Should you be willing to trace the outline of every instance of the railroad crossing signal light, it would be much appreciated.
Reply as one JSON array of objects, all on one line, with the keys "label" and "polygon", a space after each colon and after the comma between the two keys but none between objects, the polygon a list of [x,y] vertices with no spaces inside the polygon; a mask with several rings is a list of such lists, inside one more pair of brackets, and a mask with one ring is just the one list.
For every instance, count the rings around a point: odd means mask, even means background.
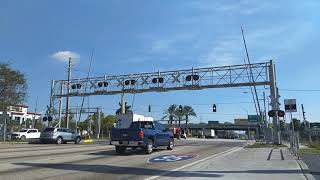
[{"label": "railroad crossing signal light", "polygon": [[285,112],[281,110],[278,110],[277,112],[279,117],[284,117],[285,116]]},{"label": "railroad crossing signal light", "polygon": [[280,117],[284,117],[285,116],[285,112],[281,110],[271,110],[268,112],[268,116],[270,117],[274,117],[276,114]]},{"label": "railroad crossing signal light", "polygon": [[216,112],[216,104],[213,104],[212,109],[213,112]]},{"label": "railroad crossing signal light", "polygon": [[52,121],[54,119],[50,116],[45,116],[44,118],[43,116],[43,121]]},{"label": "railroad crossing signal light", "polygon": [[149,105],[148,108],[148,112],[151,112],[151,105]]}]

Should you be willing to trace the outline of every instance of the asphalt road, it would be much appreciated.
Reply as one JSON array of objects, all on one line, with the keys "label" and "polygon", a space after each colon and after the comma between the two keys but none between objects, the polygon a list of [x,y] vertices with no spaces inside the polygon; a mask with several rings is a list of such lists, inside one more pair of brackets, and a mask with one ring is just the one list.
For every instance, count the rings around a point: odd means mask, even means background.
[{"label": "asphalt road", "polygon": [[316,154],[301,154],[301,156],[302,160],[306,163],[311,173],[314,177],[316,180],[320,180],[320,155]]},{"label": "asphalt road", "polygon": [[[143,179],[157,177],[157,176],[166,178],[171,177],[203,177],[203,174],[191,173],[179,171],[182,167],[210,156],[232,149],[242,146],[246,141],[228,140],[219,140],[190,139],[186,140],[176,140],[174,150],[159,149],[150,155],[145,155],[141,150],[129,150],[123,155],[117,155],[114,150],[114,147],[105,142],[96,143],[68,144],[59,145],[51,144],[16,144],[12,145],[4,144],[0,144],[0,179],[6,179],[10,180],[21,179],[36,179],[57,180],[62,179],[64,180],[75,179]],[[173,155],[171,154],[187,155],[197,155],[190,159],[182,161],[149,163],[148,160],[155,157],[165,155]],[[177,171],[171,172],[173,170]]]}]

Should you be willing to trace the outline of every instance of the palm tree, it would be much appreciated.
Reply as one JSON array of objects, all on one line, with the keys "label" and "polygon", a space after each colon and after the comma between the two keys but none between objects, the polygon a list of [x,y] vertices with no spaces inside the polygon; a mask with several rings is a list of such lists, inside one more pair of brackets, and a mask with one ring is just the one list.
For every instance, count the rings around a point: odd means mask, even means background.
[{"label": "palm tree", "polygon": [[182,110],[184,115],[185,115],[186,125],[186,131],[188,131],[188,119],[189,121],[188,117],[190,116],[197,117],[197,116],[194,110],[191,106],[186,106],[188,105],[184,106]]},{"label": "palm tree", "polygon": [[174,113],[178,120],[179,128],[181,124],[181,122],[182,118],[183,120],[184,114],[183,108],[181,105],[177,108],[176,109],[174,112]]},{"label": "palm tree", "polygon": [[168,109],[167,108],[164,112],[165,116],[162,117],[162,120],[166,118],[169,118],[169,123],[172,124],[173,120],[173,119],[177,119],[175,112],[176,112],[177,106],[176,104],[173,104],[169,106]]},{"label": "palm tree", "polygon": [[[127,102],[125,102],[125,113],[132,112],[131,107],[132,106],[127,105]],[[121,114],[122,109],[122,105],[123,104],[119,103],[120,108],[116,110],[116,114]]]}]

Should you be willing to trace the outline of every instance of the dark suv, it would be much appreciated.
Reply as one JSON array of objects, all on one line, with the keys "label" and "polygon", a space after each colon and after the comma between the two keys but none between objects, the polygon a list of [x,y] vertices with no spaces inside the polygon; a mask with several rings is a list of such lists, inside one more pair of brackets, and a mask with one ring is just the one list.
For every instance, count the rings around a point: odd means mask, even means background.
[{"label": "dark suv", "polygon": [[40,138],[40,143],[47,143],[54,142],[57,144],[65,144],[68,142],[74,142],[77,144],[81,142],[81,139],[80,134],[75,132],[74,130],[66,128],[58,128],[48,127],[41,133]]}]

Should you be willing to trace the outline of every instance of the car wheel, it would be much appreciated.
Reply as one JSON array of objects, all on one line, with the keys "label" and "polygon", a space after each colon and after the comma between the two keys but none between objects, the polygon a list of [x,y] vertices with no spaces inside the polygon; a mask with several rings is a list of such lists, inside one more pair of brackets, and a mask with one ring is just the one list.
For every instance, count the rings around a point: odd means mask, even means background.
[{"label": "car wheel", "polygon": [[63,139],[60,137],[59,136],[56,140],[56,144],[62,144],[63,143]]},{"label": "car wheel", "polygon": [[80,137],[77,137],[75,140],[75,144],[79,144],[81,141]]},{"label": "car wheel", "polygon": [[169,142],[169,144],[167,148],[167,150],[172,150],[174,146],[174,140],[171,138]]},{"label": "car wheel", "polygon": [[153,141],[152,140],[148,140],[147,146],[145,148],[145,153],[147,154],[151,154],[153,151]]},{"label": "car wheel", "polygon": [[121,154],[123,154],[125,152],[126,148],[125,146],[115,146],[116,153]]},{"label": "car wheel", "polygon": [[26,136],[23,135],[23,137],[22,135],[20,139],[24,141],[26,140]]}]

